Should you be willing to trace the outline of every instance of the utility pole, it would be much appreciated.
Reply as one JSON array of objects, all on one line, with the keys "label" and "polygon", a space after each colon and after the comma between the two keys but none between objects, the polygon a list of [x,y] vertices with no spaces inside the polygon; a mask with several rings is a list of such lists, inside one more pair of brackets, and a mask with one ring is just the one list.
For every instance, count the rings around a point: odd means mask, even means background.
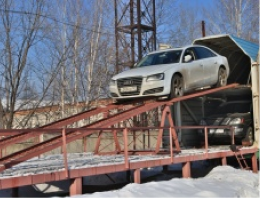
[{"label": "utility pole", "polygon": [[152,51],[156,49],[156,29],[155,6],[155,0],[130,0],[126,1],[118,0],[114,0],[115,12],[115,28],[116,60],[116,73],[120,72],[123,68],[127,67],[131,67],[142,58],[145,53]]},{"label": "utility pole", "polygon": [[205,37],[206,36],[205,31],[205,21],[203,19],[202,24],[202,37]]}]

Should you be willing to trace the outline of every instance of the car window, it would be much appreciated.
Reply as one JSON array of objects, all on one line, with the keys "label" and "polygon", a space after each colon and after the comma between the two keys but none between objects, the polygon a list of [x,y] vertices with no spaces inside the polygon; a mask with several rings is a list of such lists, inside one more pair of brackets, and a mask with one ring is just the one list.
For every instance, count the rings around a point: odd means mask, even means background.
[{"label": "car window", "polygon": [[216,56],[217,55],[213,53],[213,52],[206,48],[200,47],[195,47],[196,54],[199,60],[200,59],[207,58]]},{"label": "car window", "polygon": [[183,57],[182,62],[186,62],[184,60],[185,56],[190,55],[192,57],[191,61],[197,60],[196,59],[196,55],[195,57],[194,49],[193,48],[189,48],[185,50]]},{"label": "car window", "polygon": [[150,54],[144,57],[137,65],[137,67],[141,67],[153,65],[165,64],[178,63],[180,60],[180,56],[182,52],[182,50],[173,50],[171,51],[162,52],[151,54]]},{"label": "car window", "polygon": [[152,56],[148,55],[146,56],[142,59],[141,60],[137,65],[136,67],[140,67],[144,66],[153,65],[151,64],[155,61],[153,61],[155,58],[155,56]]},{"label": "car window", "polygon": [[217,110],[216,114],[220,114],[235,113],[246,113],[251,111],[251,103],[247,102],[249,103],[227,103],[223,105],[220,105]]}]

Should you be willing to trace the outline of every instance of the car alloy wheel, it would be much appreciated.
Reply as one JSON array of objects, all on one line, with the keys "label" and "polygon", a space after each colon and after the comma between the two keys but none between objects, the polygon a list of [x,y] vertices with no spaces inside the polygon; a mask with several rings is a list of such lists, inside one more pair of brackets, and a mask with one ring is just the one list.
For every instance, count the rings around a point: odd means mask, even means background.
[{"label": "car alloy wheel", "polygon": [[242,145],[247,146],[251,146],[253,144],[254,140],[253,128],[251,127],[250,126],[247,130],[245,138],[242,140]]},{"label": "car alloy wheel", "polygon": [[227,85],[227,74],[226,70],[222,67],[219,69],[218,76],[218,81],[216,87],[221,87]]},{"label": "car alloy wheel", "polygon": [[247,138],[250,144],[251,145],[252,145],[254,140],[253,139],[253,131],[252,127],[249,127],[247,131],[246,138],[246,140]]},{"label": "car alloy wheel", "polygon": [[171,86],[171,91],[170,98],[174,98],[183,96],[183,79],[182,77],[178,75],[174,75],[172,79]]}]

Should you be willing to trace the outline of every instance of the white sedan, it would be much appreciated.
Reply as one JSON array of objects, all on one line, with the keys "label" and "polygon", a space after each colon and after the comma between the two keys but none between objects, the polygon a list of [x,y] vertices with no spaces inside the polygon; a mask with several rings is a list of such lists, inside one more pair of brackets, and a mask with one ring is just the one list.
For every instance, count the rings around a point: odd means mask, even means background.
[{"label": "white sedan", "polygon": [[187,47],[163,50],[152,52],[146,55],[134,68],[118,74],[112,77],[109,87],[111,97],[117,100],[136,98],[151,96],[160,97],[166,96],[170,98],[178,97],[182,96],[186,93],[194,90],[206,87],[218,87],[227,85],[227,80],[229,73],[229,67],[227,58],[218,54],[212,50],[203,46],[193,45]]}]

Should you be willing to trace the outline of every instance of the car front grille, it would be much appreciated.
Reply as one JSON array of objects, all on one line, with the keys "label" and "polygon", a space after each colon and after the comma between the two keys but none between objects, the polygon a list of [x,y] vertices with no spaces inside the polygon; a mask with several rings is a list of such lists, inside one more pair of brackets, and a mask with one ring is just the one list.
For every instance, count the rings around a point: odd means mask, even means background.
[{"label": "car front grille", "polygon": [[[140,93],[143,78],[141,77],[134,77],[132,78],[126,78],[118,79],[117,82],[118,90],[121,96],[132,96],[139,95]],[[122,93],[121,88],[125,88],[123,87],[136,87],[137,89],[135,91],[123,92]]]}]

